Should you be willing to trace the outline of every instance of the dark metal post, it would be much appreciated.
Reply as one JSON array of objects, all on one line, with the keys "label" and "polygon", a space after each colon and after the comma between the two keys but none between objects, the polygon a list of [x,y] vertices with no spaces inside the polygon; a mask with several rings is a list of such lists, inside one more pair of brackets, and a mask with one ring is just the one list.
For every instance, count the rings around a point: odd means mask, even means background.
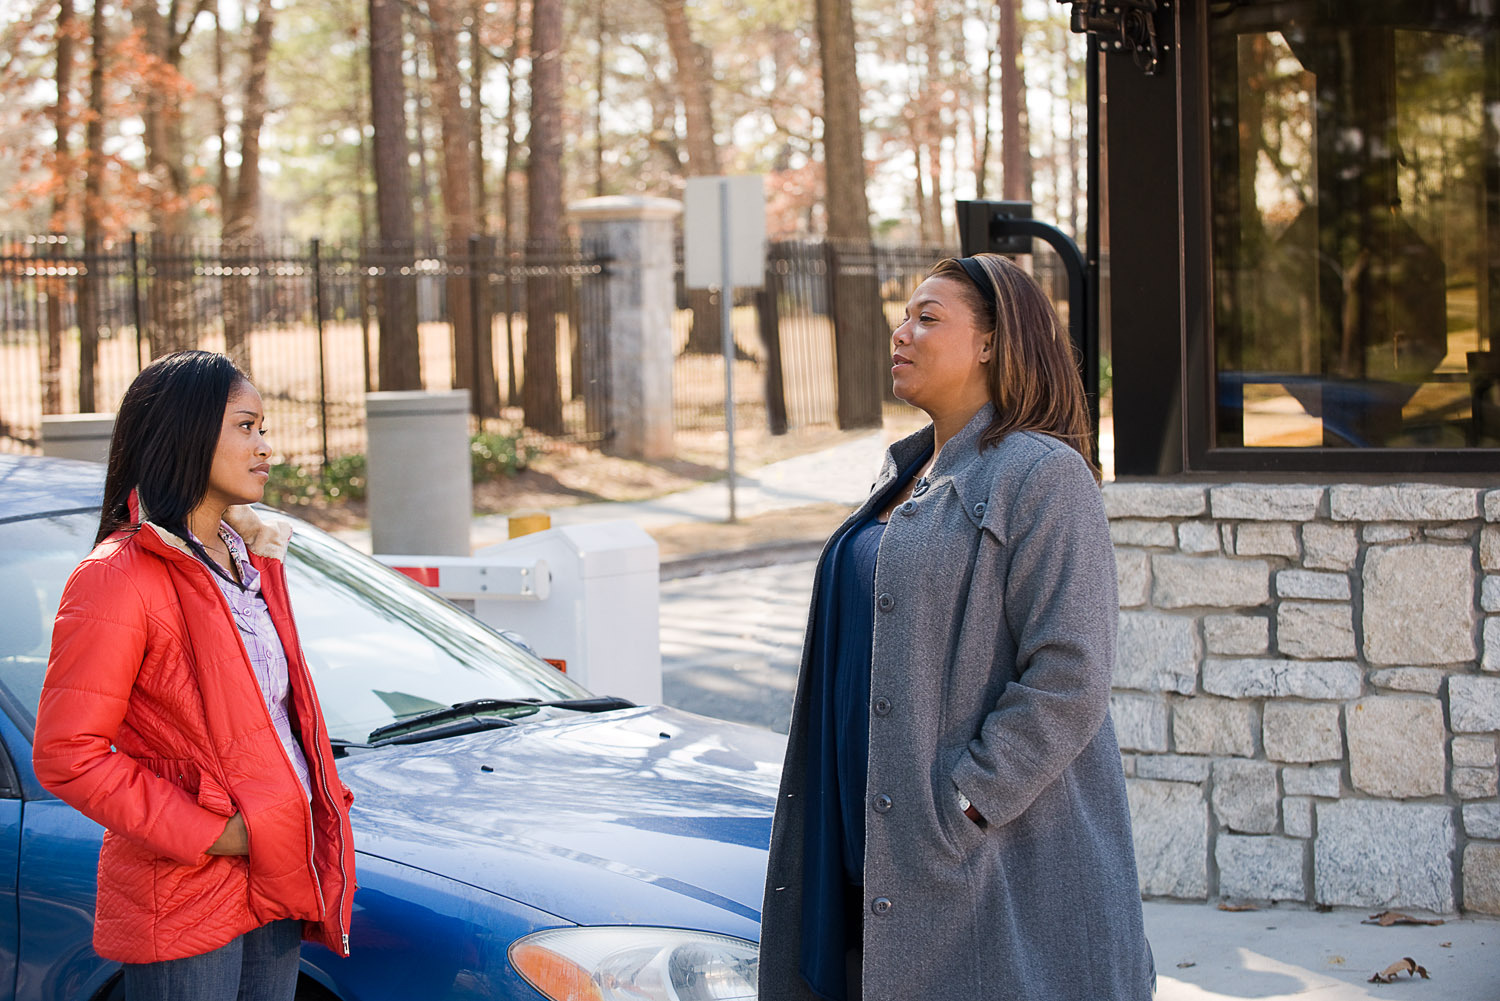
[{"label": "dark metal post", "polygon": [[762,288],[756,294],[759,329],[763,349],[766,354],[766,366],[764,374],[764,388],[770,434],[776,436],[787,434],[788,427],[778,310],[779,306],[779,284],[776,268],[779,261],[768,254]]},{"label": "dark metal post", "polygon": [[1085,245],[1086,254],[1087,306],[1085,334],[1097,357],[1094,366],[1095,382],[1091,398],[1091,419],[1094,431],[1096,456],[1098,451],[1099,395],[1098,376],[1102,353],[1101,318],[1103,306],[1102,294],[1101,223],[1104,194],[1100,187],[1099,155],[1100,151],[1100,134],[1099,71],[1102,58],[1090,39],[1087,44],[1085,69],[1087,118],[1086,157],[1086,177],[1087,197]]},{"label": "dark metal post", "polygon": [[132,230],[130,237],[131,277],[134,321],[136,340],[138,369],[144,366],[143,355],[143,307],[140,284],[139,261],[138,234]]},{"label": "dark metal post", "polygon": [[1085,393],[1088,401],[1091,431],[1097,449],[1099,422],[1099,355],[1097,339],[1089,336],[1089,284],[1086,264],[1082,254],[1074,241],[1054,225],[1033,219],[1003,219],[997,221],[996,228],[1002,232],[1039,238],[1051,245],[1062,259],[1069,277],[1069,328],[1070,336],[1079,354]]},{"label": "dark metal post", "polygon": [[[997,245],[1012,253],[1020,251],[1017,244],[1005,242],[1018,237],[1042,239],[1054,248],[1063,261],[1069,277],[1069,335],[1077,351],[1089,415],[1093,451],[1096,459],[1098,454],[1099,410],[1099,349],[1096,326],[1088,322],[1091,311],[1089,269],[1080,250],[1071,238],[1054,225],[1003,210],[1001,203],[960,202],[959,219],[964,254],[992,251]],[[988,214],[987,226],[976,225],[977,213]]]},{"label": "dark metal post", "polygon": [[471,234],[468,239],[468,264],[470,319],[469,343],[471,376],[470,397],[471,414],[482,424],[483,412],[481,391],[486,381],[481,367],[490,365],[488,358],[481,361],[481,323],[488,317],[481,317],[480,270],[478,265],[480,253],[480,237],[476,234]]},{"label": "dark metal post", "polygon": [[319,404],[320,418],[322,468],[319,474],[325,476],[329,460],[327,398],[326,377],[324,317],[320,249],[320,240],[314,237],[310,242],[310,250],[313,279],[313,295],[318,354]]}]

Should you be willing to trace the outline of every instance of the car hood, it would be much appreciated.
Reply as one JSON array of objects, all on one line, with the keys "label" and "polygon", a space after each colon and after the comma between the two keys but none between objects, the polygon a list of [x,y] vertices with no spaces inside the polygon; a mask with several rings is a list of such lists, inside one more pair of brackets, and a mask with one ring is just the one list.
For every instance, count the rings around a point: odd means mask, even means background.
[{"label": "car hood", "polygon": [[340,762],[340,777],[356,793],[352,817],[358,851],[459,880],[582,924],[668,924],[756,937],[771,824],[786,738],[764,730],[659,707],[524,720],[513,727],[354,754]]}]

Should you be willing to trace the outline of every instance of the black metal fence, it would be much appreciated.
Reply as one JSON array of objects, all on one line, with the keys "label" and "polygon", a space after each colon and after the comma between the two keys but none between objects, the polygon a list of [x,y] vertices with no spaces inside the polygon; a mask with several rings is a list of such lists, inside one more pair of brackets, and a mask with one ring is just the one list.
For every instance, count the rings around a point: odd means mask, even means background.
[{"label": "black metal fence", "polygon": [[[874,275],[878,292],[873,309],[857,317],[858,328],[844,341],[869,357],[888,358],[888,341],[910,295],[936,261],[954,252],[943,247],[862,245],[855,254],[836,250],[822,240],[775,241],[768,246],[765,276],[761,288],[736,290],[733,312],[737,426],[764,425],[778,433],[790,427],[840,423],[838,372],[840,361],[835,348],[833,296],[837,278],[858,272]],[[678,429],[717,429],[724,424],[724,363],[720,337],[720,307],[717,293],[691,293],[683,287],[680,244],[677,259],[678,307],[673,324],[677,361],[674,371],[674,405]],[[874,396],[888,395],[889,387],[878,381],[867,388]]]},{"label": "black metal fence", "polygon": [[[215,241],[165,242],[137,236],[85,252],[76,239],[43,236],[0,239],[0,451],[35,451],[43,413],[112,411],[142,364],[166,350],[192,346],[227,352],[250,373],[265,399],[274,440],[285,460],[311,465],[364,450],[364,394],[379,388],[380,286],[387,275],[400,274],[414,285],[422,388],[469,390],[474,428],[521,431],[529,295],[553,305],[542,311],[555,325],[555,371],[528,374],[557,380],[562,418],[545,439],[601,444],[609,440],[609,309],[604,280],[614,263],[598,248],[571,244],[540,252],[496,253],[493,240],[475,237],[464,246],[413,249],[268,240],[234,246]],[[773,433],[810,425],[846,424],[852,411],[878,414],[890,391],[885,366],[889,336],[914,288],[949,248],[914,246],[837,247],[811,240],[771,243],[762,288],[736,291],[732,313],[737,427],[766,427]],[[717,431],[724,423],[724,365],[717,294],[684,289],[679,245],[674,319],[674,422],[680,432]],[[1038,253],[1031,266],[1058,303],[1067,305],[1065,278],[1055,258]],[[862,308],[838,313],[852,330],[835,331],[834,298],[856,278]]]},{"label": "black metal fence", "polygon": [[394,270],[413,284],[417,307],[419,381],[426,390],[469,389],[475,427],[520,428],[528,294],[553,303],[561,419],[560,439],[594,443],[607,439],[607,356],[608,302],[599,280],[610,262],[592,248],[569,244],[541,253],[496,254],[492,242],[476,238],[463,248],[428,247],[395,251],[389,248],[264,240],[233,247],[216,241],[161,242],[139,236],[86,251],[74,239],[44,236],[0,239],[0,450],[29,451],[39,447],[42,414],[112,410],[142,365],[167,350],[196,347],[226,352],[250,373],[264,397],[277,446],[286,460],[311,464],[364,449],[363,397],[379,387],[379,285]]}]

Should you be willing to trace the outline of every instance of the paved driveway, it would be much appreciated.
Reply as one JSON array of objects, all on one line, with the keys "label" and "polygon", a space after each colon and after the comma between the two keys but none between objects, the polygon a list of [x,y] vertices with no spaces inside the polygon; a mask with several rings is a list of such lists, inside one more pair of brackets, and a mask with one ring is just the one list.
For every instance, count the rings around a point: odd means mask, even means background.
[{"label": "paved driveway", "polygon": [[664,700],[670,705],[711,716],[765,726],[782,733],[787,731],[815,563],[808,561],[756,568],[734,570],[662,581],[660,607]]}]

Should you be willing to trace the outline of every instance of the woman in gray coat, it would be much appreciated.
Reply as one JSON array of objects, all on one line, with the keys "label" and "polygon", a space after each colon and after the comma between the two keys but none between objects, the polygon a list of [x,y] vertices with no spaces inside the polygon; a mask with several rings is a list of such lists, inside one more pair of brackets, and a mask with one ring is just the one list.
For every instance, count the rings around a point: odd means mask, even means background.
[{"label": "woman in gray coat", "polygon": [[894,394],[929,414],[931,425],[892,446],[869,499],[831,538],[820,559],[772,838],[762,922],[759,997],[765,1001],[1147,1001],[1156,977],[1144,933],[1122,768],[1108,707],[1118,609],[1113,551],[1092,461],[1083,391],[1071,350],[1051,305],[1035,282],[1005,257],[981,256],[941,261],[917,290],[892,338]]}]

